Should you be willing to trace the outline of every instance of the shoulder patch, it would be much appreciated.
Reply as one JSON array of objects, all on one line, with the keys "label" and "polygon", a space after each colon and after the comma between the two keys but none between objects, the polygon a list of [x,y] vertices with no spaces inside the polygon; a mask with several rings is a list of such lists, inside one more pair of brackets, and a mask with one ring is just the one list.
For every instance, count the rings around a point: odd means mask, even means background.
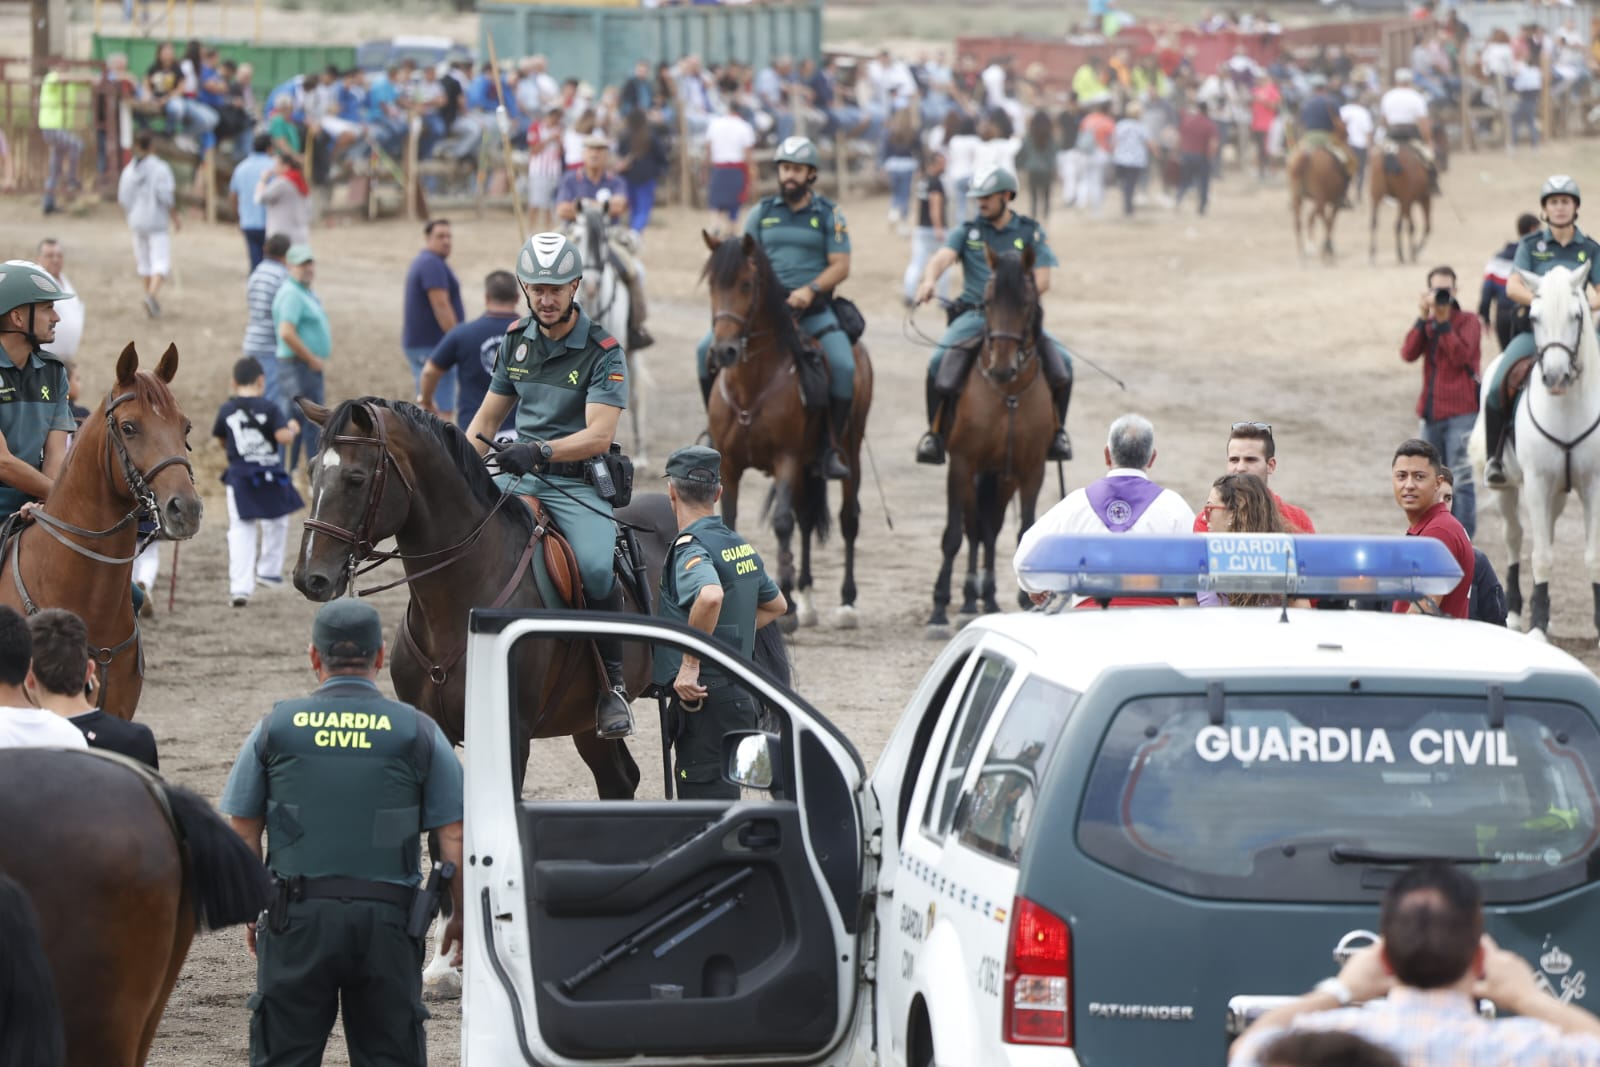
[{"label": "shoulder patch", "polygon": [[683,571],[688,571],[705,560],[705,556],[695,555],[686,562],[683,567]]},{"label": "shoulder patch", "polygon": [[677,538],[674,542],[674,546],[679,546],[693,542],[695,539],[693,534],[688,534],[686,533]]},{"label": "shoulder patch", "polygon": [[514,321],[508,326],[506,334],[514,334],[523,331],[531,321],[531,317],[525,317]]},{"label": "shoulder patch", "polygon": [[605,350],[616,349],[619,345],[617,339],[606,333],[605,335],[596,339],[600,347]]}]

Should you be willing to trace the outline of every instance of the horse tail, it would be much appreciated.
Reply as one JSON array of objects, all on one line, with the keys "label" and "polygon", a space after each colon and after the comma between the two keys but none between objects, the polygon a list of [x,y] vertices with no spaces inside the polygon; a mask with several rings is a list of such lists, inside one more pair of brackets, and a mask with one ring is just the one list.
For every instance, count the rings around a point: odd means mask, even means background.
[{"label": "horse tail", "polygon": [[268,903],[271,887],[269,875],[261,860],[202,797],[187,789],[167,782],[165,792],[186,851],[186,873],[198,923],[204,929],[219,929],[254,921]]},{"label": "horse tail", "polygon": [[756,665],[787,687],[792,687],[792,668],[788,653],[788,645],[779,625],[772,623],[757,629],[752,656]]},{"label": "horse tail", "polygon": [[65,1044],[54,979],[40,941],[37,916],[30,897],[15,881],[0,874],[0,1036],[0,1067],[61,1067],[65,1060]]},{"label": "horse tail", "polygon": [[803,527],[808,525],[813,531],[819,544],[826,543],[831,531],[831,520],[826,479],[814,472],[808,472],[804,475],[800,498],[797,505],[797,517]]}]

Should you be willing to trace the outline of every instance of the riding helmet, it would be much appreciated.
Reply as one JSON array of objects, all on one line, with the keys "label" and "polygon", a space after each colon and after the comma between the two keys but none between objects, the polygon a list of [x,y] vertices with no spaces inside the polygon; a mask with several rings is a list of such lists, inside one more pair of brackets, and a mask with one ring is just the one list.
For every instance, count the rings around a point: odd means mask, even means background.
[{"label": "riding helmet", "polygon": [[972,181],[968,194],[968,199],[979,199],[998,193],[1010,191],[1015,197],[1020,192],[1015,175],[1003,167],[995,166],[977,174]]},{"label": "riding helmet", "polygon": [[792,136],[781,141],[772,157],[775,163],[789,163],[819,168],[820,158],[814,143],[808,138],[800,136]]},{"label": "riding helmet", "polygon": [[583,275],[583,259],[576,246],[562,234],[554,232],[542,232],[529,238],[518,256],[516,271],[518,279],[525,284],[558,285],[570,283]]},{"label": "riding helmet", "polygon": [[1552,176],[1546,180],[1541,190],[1540,197],[1541,207],[1549,197],[1557,195],[1570,196],[1576,204],[1581,204],[1581,198],[1578,185],[1572,177],[1563,174]]},{"label": "riding helmet", "polygon": [[0,315],[27,305],[71,299],[75,294],[62,288],[50,274],[35,264],[24,260],[11,260],[0,264]]}]

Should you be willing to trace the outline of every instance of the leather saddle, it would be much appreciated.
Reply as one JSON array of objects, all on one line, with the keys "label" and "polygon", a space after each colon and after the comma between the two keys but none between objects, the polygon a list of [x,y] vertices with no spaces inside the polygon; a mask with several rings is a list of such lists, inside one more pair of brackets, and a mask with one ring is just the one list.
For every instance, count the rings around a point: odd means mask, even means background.
[{"label": "leather saddle", "polygon": [[583,608],[586,602],[584,596],[579,568],[571,544],[555,525],[552,517],[537,496],[519,494],[519,498],[529,510],[535,527],[535,534],[541,546],[544,569],[556,593],[565,605],[575,608]]},{"label": "leather saddle", "polygon": [[1515,401],[1524,388],[1536,361],[1536,356],[1531,354],[1518,358],[1510,367],[1502,380],[1500,400],[1502,410],[1509,414],[1514,408]]}]

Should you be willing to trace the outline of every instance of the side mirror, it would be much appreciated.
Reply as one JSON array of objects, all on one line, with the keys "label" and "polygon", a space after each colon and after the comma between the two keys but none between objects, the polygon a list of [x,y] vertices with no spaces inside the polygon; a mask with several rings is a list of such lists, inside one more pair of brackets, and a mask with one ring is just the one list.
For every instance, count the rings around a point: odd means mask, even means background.
[{"label": "side mirror", "polygon": [[730,782],[745,788],[767,790],[772,788],[776,777],[775,768],[779,762],[779,736],[758,731],[734,731],[724,735],[722,745],[724,776]]}]

